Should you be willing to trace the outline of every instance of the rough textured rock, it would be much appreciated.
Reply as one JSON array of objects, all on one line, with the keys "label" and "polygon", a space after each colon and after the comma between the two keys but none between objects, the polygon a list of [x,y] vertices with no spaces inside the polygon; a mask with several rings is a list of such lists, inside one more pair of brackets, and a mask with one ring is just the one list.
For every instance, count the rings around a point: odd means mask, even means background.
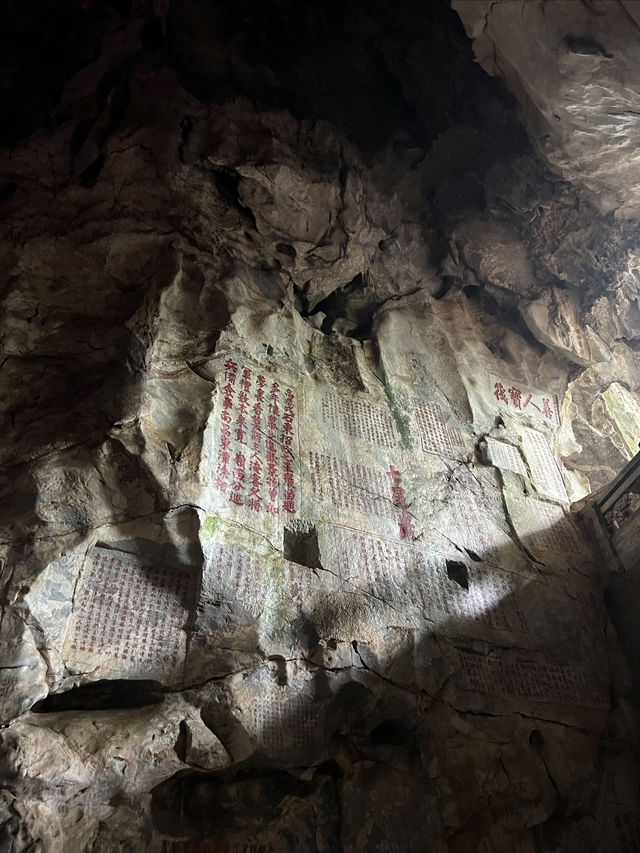
[{"label": "rough textured rock", "polygon": [[640,58],[640,16],[637,4],[631,0],[610,3],[605,0],[577,4],[570,0],[548,3],[543,0],[522,3],[516,14],[508,0],[452,0],[452,5],[459,13],[474,44],[475,56],[488,73],[501,76],[520,101],[530,133],[554,167],[568,180],[580,182],[594,192],[602,210],[615,210],[624,216],[637,216],[640,211],[640,190],[638,186],[638,145],[640,141],[640,97],[633,83]]},{"label": "rough textured rock", "polygon": [[[6,32],[53,53],[62,27],[70,48],[46,86],[30,68],[34,47],[13,64],[0,176],[3,278],[2,620],[0,624],[1,847],[15,853],[372,851],[629,851],[640,837],[632,677],[605,602],[603,554],[570,506],[610,480],[635,451],[640,434],[638,281],[632,180],[600,163],[567,132],[536,153],[504,88],[480,69],[456,14],[445,3],[330,5],[184,2],[76,4],[59,1],[60,19],[23,4],[6,5]],[[614,8],[601,54],[580,28],[598,4],[545,4],[523,4],[455,4],[477,49],[496,30],[516,42],[517,78],[537,87],[528,59],[554,74],[545,48],[547,25],[577,61],[612,63],[608,87],[638,73]],[[590,108],[585,76],[562,90],[577,117]],[[530,56],[521,55],[521,19],[536,21]],[[608,143],[595,119],[589,144],[606,153]],[[598,205],[589,190],[606,183],[612,201]]]}]

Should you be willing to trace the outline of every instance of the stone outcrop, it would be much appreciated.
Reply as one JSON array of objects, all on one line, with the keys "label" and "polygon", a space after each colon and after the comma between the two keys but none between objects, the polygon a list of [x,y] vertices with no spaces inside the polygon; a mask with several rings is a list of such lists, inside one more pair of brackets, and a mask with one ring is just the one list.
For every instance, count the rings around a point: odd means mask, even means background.
[{"label": "stone outcrop", "polygon": [[[633,682],[603,595],[609,580],[600,549],[570,506],[604,484],[634,455],[640,433],[638,288],[633,185],[627,170],[606,169],[567,131],[536,152],[532,110],[555,109],[531,98],[524,112],[530,143],[509,94],[479,68],[456,15],[446,4],[301,8],[293,5],[186,3],[63,4],[69,51],[51,79],[45,117],[38,86],[16,66],[14,86],[24,97],[5,105],[13,122],[1,163],[3,303],[2,621],[0,625],[0,847],[13,853],[311,851],[631,851],[639,835]],[[600,54],[578,26],[598,4],[546,4],[549,25],[576,62],[611,63],[611,88],[632,71],[633,52],[614,13]],[[543,8],[525,3],[524,25],[508,3],[456,3],[479,59],[494,74],[508,66],[501,51]],[[519,95],[535,58],[552,75],[544,31],[533,30],[530,58],[519,44],[504,81]],[[58,24],[15,7],[6,23],[48,50]],[[585,77],[561,92],[575,99],[573,117],[589,110]],[[592,193],[600,181],[614,201],[601,204]],[[491,67],[482,51],[488,37],[496,46]]]}]

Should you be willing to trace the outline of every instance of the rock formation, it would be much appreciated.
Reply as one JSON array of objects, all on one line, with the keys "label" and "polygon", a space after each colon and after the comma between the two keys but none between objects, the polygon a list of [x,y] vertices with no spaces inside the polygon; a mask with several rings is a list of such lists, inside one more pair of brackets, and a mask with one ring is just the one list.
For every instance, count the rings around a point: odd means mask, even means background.
[{"label": "rock formation", "polygon": [[6,71],[0,176],[3,395],[0,848],[15,853],[413,853],[634,851],[640,839],[634,687],[605,595],[616,570],[570,505],[606,485],[637,451],[640,429],[638,17],[634,2],[373,2],[326,3],[184,0],[10,2],[1,10]]}]

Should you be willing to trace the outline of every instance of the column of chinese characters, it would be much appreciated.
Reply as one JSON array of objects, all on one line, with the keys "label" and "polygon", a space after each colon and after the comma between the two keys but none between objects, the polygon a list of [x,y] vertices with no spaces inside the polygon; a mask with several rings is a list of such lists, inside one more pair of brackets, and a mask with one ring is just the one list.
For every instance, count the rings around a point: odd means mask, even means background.
[{"label": "column of chinese characters", "polygon": [[224,363],[224,372],[225,384],[222,389],[223,393],[223,399],[221,417],[222,424],[220,442],[218,453],[218,465],[215,482],[216,488],[223,492],[227,490],[229,471],[228,466],[230,459],[232,413],[236,379],[237,363],[229,357]]},{"label": "column of chinese characters", "polygon": [[247,434],[248,392],[250,391],[251,371],[245,367],[242,371],[240,386],[240,390],[237,396],[237,414],[234,427],[234,438],[239,446],[234,455],[234,466],[230,491],[229,501],[239,506],[243,505],[242,493],[244,492],[246,476],[246,456],[241,447],[246,446],[245,438]]},{"label": "column of chinese characters", "polygon": [[[400,472],[391,464],[387,473],[391,477],[392,483],[392,498],[393,504],[401,509],[407,509],[407,505],[403,490],[400,484],[401,478]],[[415,539],[415,530],[410,515],[402,511],[398,517],[399,530],[401,539]]]},{"label": "column of chinese characters", "polygon": [[279,410],[278,401],[278,394],[280,387],[277,382],[273,382],[270,389],[270,400],[268,410],[266,449],[267,471],[266,481],[268,486],[268,495],[269,499],[266,509],[268,513],[274,515],[278,513],[278,485],[277,457],[276,440]]},{"label": "column of chinese characters", "polygon": [[262,432],[261,428],[264,398],[264,388],[266,384],[266,378],[260,373],[256,380],[255,402],[252,408],[250,472],[250,487],[248,505],[249,509],[257,512],[261,511],[263,499],[261,493],[263,485],[262,477],[263,467],[261,452]]},{"label": "column of chinese characters", "polygon": [[229,358],[223,364],[225,384],[221,387],[220,426],[216,475],[213,481],[214,490],[226,495],[226,503],[257,513],[265,512],[272,516],[285,512],[296,513],[296,489],[294,469],[295,450],[294,445],[295,396],[293,391],[276,381],[268,382],[264,374]]},{"label": "column of chinese characters", "polygon": [[522,402],[522,392],[519,388],[512,386],[505,390],[503,383],[495,381],[493,393],[497,400],[509,407],[509,397],[513,407],[521,411],[525,410],[530,405],[549,420],[553,419],[553,413],[550,402],[550,398],[541,397],[541,406],[537,405],[533,400],[533,396],[530,392]]},{"label": "column of chinese characters", "polygon": [[293,425],[294,417],[293,402],[294,398],[291,389],[287,389],[285,393],[285,403],[283,417],[283,424],[281,437],[282,453],[282,460],[284,487],[284,494],[283,507],[286,512],[291,513],[295,513],[295,488],[293,467],[292,460],[293,456],[291,448],[293,440]]}]

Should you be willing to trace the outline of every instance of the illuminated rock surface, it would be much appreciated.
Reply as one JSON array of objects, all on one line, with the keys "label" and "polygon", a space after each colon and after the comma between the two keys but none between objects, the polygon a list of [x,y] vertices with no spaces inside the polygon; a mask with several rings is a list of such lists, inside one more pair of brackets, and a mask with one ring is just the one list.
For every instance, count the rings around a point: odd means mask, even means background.
[{"label": "illuminated rock surface", "polygon": [[[552,135],[537,155],[519,122],[516,102],[476,64],[458,16],[446,5],[372,4],[343,7],[188,3],[61,4],[54,18],[8,4],[7,31],[33,45],[13,66],[0,178],[4,238],[2,547],[0,848],[12,852],[317,853],[631,851],[640,835],[631,675],[603,598],[610,569],[569,506],[608,482],[635,452],[640,437],[638,267],[632,158],[614,169],[606,129],[593,120],[589,145],[576,150],[576,132]],[[549,79],[530,75],[533,62],[552,75],[539,3],[524,4],[537,28],[527,55],[513,3],[456,3],[456,7],[487,71],[501,74],[510,51],[508,86],[551,91]],[[606,85],[613,91],[638,67],[617,18],[606,11],[605,53],[568,49],[575,62],[612,63]],[[548,21],[554,39],[584,47],[583,4],[560,4]],[[561,97],[573,98],[573,115],[590,114],[589,87],[564,57]],[[63,30],[68,51],[44,84],[35,59],[54,55]],[[497,46],[494,66],[480,52],[489,36]]]}]

